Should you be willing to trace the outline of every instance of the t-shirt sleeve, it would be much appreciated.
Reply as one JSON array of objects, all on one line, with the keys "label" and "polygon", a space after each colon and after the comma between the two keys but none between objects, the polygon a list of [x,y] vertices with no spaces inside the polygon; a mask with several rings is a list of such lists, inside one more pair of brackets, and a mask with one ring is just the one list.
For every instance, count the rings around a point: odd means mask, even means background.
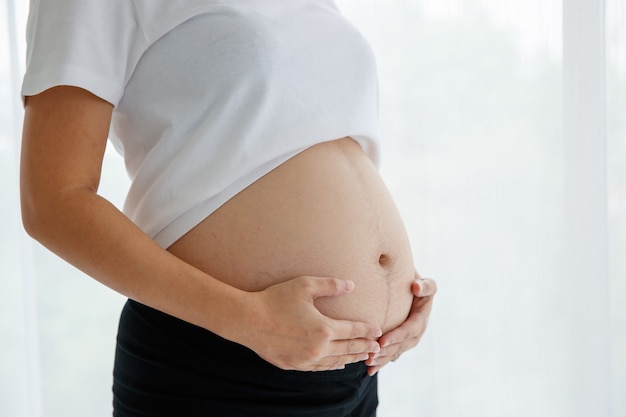
[{"label": "t-shirt sleeve", "polygon": [[31,0],[27,29],[27,43],[26,70],[21,91],[22,97],[37,94],[54,86],[67,85],[83,88],[116,106],[123,95],[125,86],[146,47],[146,41],[140,26],[133,0]]}]

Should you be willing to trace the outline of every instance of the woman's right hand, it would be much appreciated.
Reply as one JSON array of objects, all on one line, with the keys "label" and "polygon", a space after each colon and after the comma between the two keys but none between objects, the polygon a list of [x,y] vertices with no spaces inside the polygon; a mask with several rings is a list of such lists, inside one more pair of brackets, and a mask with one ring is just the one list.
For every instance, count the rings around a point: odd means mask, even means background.
[{"label": "woman's right hand", "polygon": [[377,340],[382,334],[381,329],[374,325],[361,322],[331,319],[318,311],[314,304],[315,299],[322,297],[336,297],[349,294],[355,286],[353,282],[340,279],[304,276],[277,284],[259,292],[251,293],[253,312],[251,331],[247,336],[245,344],[265,360],[282,369],[305,371],[319,371],[341,369],[347,364],[366,360],[370,353],[375,353],[381,350]]}]

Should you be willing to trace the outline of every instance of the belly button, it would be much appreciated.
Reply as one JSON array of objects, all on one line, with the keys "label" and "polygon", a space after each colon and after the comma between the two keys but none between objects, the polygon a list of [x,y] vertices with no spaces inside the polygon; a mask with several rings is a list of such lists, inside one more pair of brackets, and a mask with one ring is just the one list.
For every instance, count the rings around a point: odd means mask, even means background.
[{"label": "belly button", "polygon": [[379,265],[384,268],[386,269],[391,266],[390,265],[392,261],[391,257],[388,255],[384,253],[381,253],[378,260]]}]

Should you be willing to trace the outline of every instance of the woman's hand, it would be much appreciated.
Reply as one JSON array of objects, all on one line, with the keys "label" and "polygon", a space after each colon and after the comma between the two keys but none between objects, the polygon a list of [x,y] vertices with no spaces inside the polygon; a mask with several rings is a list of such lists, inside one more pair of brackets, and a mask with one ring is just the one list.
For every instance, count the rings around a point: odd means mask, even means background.
[{"label": "woman's hand", "polygon": [[270,287],[262,291],[250,294],[254,296],[254,315],[251,319],[251,331],[246,337],[245,345],[249,347],[265,360],[282,369],[288,370],[315,371],[342,369],[347,364],[365,360],[379,351],[380,347],[377,340],[383,332],[376,325],[346,320],[335,320],[321,314],[314,305],[314,300],[319,297],[335,297],[349,294],[355,286],[353,282],[340,279],[306,276],[293,279]]},{"label": "woman's hand", "polygon": [[371,354],[366,363],[369,367],[368,374],[372,376],[378,372],[381,368],[391,361],[397,360],[402,353],[416,346],[425,332],[432,307],[434,296],[437,290],[436,282],[434,280],[420,277],[416,273],[416,278],[411,287],[414,297],[411,309],[406,321],[398,327],[384,334],[379,340],[381,348],[379,352],[375,354]]}]

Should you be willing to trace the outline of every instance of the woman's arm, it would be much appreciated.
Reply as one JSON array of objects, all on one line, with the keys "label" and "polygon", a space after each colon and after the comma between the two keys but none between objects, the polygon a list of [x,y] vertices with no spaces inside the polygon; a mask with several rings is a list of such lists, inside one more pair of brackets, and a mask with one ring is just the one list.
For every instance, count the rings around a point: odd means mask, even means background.
[{"label": "woman's arm", "polygon": [[284,369],[315,370],[340,368],[348,363],[364,359],[368,354],[380,350],[374,339],[380,335],[380,330],[365,323],[332,320],[320,314],[313,305],[313,299],[322,296],[339,296],[351,292],[352,286],[349,282],[332,278],[301,277],[256,293],[245,292],[225,284],[177,258],[159,246],[110,203],[97,194],[103,157],[113,108],[111,104],[80,88],[59,86],[27,98],[24,125],[21,162],[21,202],[24,227],[30,235],[54,252],[101,283],[130,298],[212,331],[226,338],[250,347],[266,360]]}]

